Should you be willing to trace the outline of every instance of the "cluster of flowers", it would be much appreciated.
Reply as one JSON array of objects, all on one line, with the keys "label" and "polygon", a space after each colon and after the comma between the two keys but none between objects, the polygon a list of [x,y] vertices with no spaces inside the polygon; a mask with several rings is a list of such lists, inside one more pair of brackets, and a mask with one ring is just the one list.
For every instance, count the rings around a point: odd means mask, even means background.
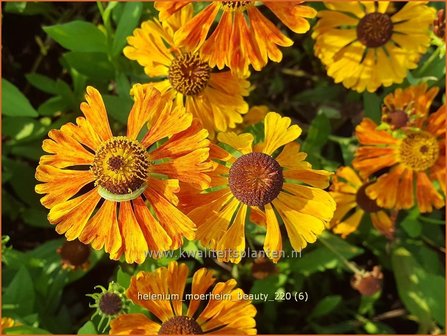
[{"label": "cluster of flowers", "polygon": [[[162,1],[154,3],[160,17],[144,22],[128,39],[123,55],[140,64],[148,76],[160,81],[135,84],[130,91],[134,104],[129,114],[126,135],[113,135],[101,94],[94,87],[87,87],[86,102],[81,104],[82,117],[50,132],[42,147],[48,154],[41,157],[36,173],[36,192],[44,195],[40,202],[49,209],[48,218],[58,233],[106,251],[114,261],[124,256],[126,263],[143,263],[149,251],[168,251],[180,248],[185,238],[198,240],[205,247],[215,250],[230,250],[239,252],[220,261],[238,263],[245,248],[245,224],[249,216],[266,229],[264,248],[268,257],[277,262],[282,251],[281,223],[285,226],[292,247],[299,251],[315,241],[323,229],[332,227],[345,236],[356,229],[364,212],[371,212],[372,223],[390,238],[394,224],[383,208],[406,209],[414,205],[413,177],[417,180],[416,200],[422,212],[444,206],[444,201],[431,182],[436,179],[445,195],[444,107],[429,116],[429,107],[437,91],[424,85],[396,91],[385,99],[383,122],[380,126],[365,118],[356,129],[360,145],[353,164],[361,178],[349,166],[338,169],[330,193],[323,190],[329,187],[331,172],[312,169],[296,140],[301,135],[301,127],[291,124],[291,119],[258,107],[249,108],[244,99],[250,93],[249,68],[260,71],[269,61],[280,62],[282,57],[279,47],[291,46],[293,42],[261,13],[258,1],[217,1],[209,3],[199,13],[194,13],[192,1]],[[409,69],[415,68],[420,57],[430,44],[429,28],[435,17],[433,9],[419,1],[408,3],[393,15],[388,2],[345,2],[327,3],[314,28],[315,52],[335,81],[360,92],[402,82]],[[112,323],[111,333],[181,334],[211,332],[252,334],[256,332],[254,318],[256,310],[249,301],[240,300],[234,279],[215,285],[213,294],[231,294],[234,300],[211,300],[197,317],[200,300],[191,300],[185,313],[181,300],[142,301],[138,293],[178,293],[182,298],[188,273],[188,267],[173,262],[168,267],[134,275],[126,297],[151,311],[162,323],[156,323],[141,314],[120,315]],[[263,1],[263,5],[296,34],[310,30],[308,19],[316,17],[317,11],[299,2]],[[193,274],[192,294],[206,293],[215,281],[211,271],[204,268]],[[264,139],[257,144],[251,133],[240,133],[245,116],[264,122]],[[359,207],[350,217],[345,218],[353,207]],[[397,190],[402,190],[403,197],[397,197]]]}]

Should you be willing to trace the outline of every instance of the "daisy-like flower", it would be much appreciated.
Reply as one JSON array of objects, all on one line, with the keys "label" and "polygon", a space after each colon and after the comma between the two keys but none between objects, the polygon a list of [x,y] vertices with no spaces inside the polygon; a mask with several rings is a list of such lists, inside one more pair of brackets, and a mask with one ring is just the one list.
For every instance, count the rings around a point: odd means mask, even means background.
[{"label": "daisy-like flower", "polygon": [[282,241],[279,218],[283,221],[292,246],[295,250],[299,251],[306,247],[308,243],[313,243],[331,219],[335,209],[335,203],[329,193],[321,189],[328,186],[330,173],[324,170],[313,170],[308,162],[304,161],[307,154],[299,151],[300,145],[295,141],[301,133],[300,126],[291,125],[291,119],[269,111],[264,120],[264,142],[253,147],[253,135],[246,133],[238,134],[231,132],[219,134],[217,138],[223,145],[231,147],[233,154],[216,145],[211,146],[210,157],[215,163],[215,168],[212,174],[211,188],[198,195],[181,191],[181,202],[190,206],[185,210],[190,218],[198,225],[196,237],[204,246],[217,251],[218,258],[223,261],[240,262],[245,246],[245,224],[249,211],[260,211],[265,218],[266,232],[264,247],[267,256],[275,262],[280,259],[282,250]]},{"label": "daisy-like flower", "polygon": [[416,68],[421,55],[426,51],[430,44],[430,27],[433,22],[435,12],[434,8],[426,6],[427,1],[409,1],[399,10],[391,15],[387,13],[389,1],[342,1],[338,2],[325,2],[326,9],[318,13],[319,19],[312,35],[315,40],[315,53],[327,69],[328,75],[334,79],[336,83],[342,82],[345,87],[361,92],[365,90],[372,92],[376,91],[381,85],[389,86],[395,83],[401,83],[406,76],[408,70]]},{"label": "daisy-like flower", "polygon": [[192,4],[184,7],[162,23],[156,19],[143,22],[141,28],[135,29],[132,36],[128,37],[128,45],[124,49],[124,53],[127,58],[138,61],[144,68],[146,74],[150,77],[161,77],[165,80],[151,84],[163,93],[170,94],[178,105],[185,106],[186,110],[198,118],[213,138],[215,130],[222,131],[232,128],[243,121],[241,114],[248,112],[248,105],[244,100],[244,96],[248,96],[250,83],[246,80],[232,75],[229,71],[219,72],[214,72],[206,60],[201,57],[199,51],[195,51],[189,48],[180,48],[173,40],[174,33],[192,17]]},{"label": "daisy-like flower", "polygon": [[434,208],[440,208],[445,205],[443,197],[434,187],[433,182],[437,181],[443,194],[445,195],[445,134],[446,106],[443,105],[434,113],[425,118],[421,128],[404,128],[392,133],[377,129],[377,124],[366,117],[356,128],[356,134],[360,144],[355,156],[353,165],[364,179],[384,169],[389,169],[365,189],[368,197],[376,201],[379,207],[391,209],[409,209],[415,204],[415,197],[420,212],[431,212]]},{"label": "daisy-like flower", "polygon": [[388,124],[393,131],[404,127],[421,127],[429,112],[431,105],[439,90],[438,86],[428,89],[427,83],[421,83],[421,84],[403,89],[399,88],[392,93],[387,95],[384,99],[384,104],[382,108],[382,121]]},{"label": "daisy-like flower", "polygon": [[[110,334],[119,335],[139,334],[152,335],[167,335],[206,334],[211,333],[224,335],[235,334],[256,334],[255,321],[256,309],[246,297],[243,291],[236,287],[237,282],[233,279],[215,284],[215,279],[212,270],[202,268],[195,272],[192,279],[191,293],[184,293],[189,270],[186,264],[179,264],[174,261],[166,267],[162,267],[152,272],[140,272],[131,278],[131,283],[126,293],[128,298],[154,315],[152,319],[143,314],[127,314],[121,315],[112,321]],[[184,301],[189,301],[189,306],[184,305]]]},{"label": "daisy-like flower", "polygon": [[[209,62],[211,66],[217,66],[220,70],[226,65],[235,73],[244,75],[248,73],[250,64],[256,70],[260,70],[265,66],[269,59],[275,62],[281,62],[282,54],[278,46],[287,47],[292,45],[293,41],[282,33],[270,20],[266,18],[256,6],[254,1],[214,1],[206,7],[177,31],[175,35],[176,43],[186,46],[190,49],[196,50],[200,47],[200,55]],[[312,18],[316,16],[316,12],[313,8],[301,5],[303,1],[290,1],[286,2],[274,1],[262,1],[264,5],[291,30],[299,34],[305,33],[309,30],[310,25],[306,18]],[[193,1],[157,1],[154,6],[160,11],[159,18],[165,19],[184,6]],[[215,29],[210,34],[211,26],[218,15],[222,15]]]},{"label": "daisy-like flower", "polygon": [[344,238],[353,232],[357,229],[365,213],[369,213],[373,226],[389,239],[392,239],[394,235],[394,219],[388,215],[388,213],[378,206],[376,202],[368,197],[365,192],[366,189],[371,183],[360,178],[354,170],[350,167],[341,167],[337,170],[332,182],[330,195],[334,198],[337,206],[331,225],[335,233],[339,234]]},{"label": "daisy-like flower", "polygon": [[[133,88],[134,104],[128,119],[126,136],[113,136],[109,124],[106,109],[100,93],[94,87],[87,87],[86,102],[81,103],[81,109],[85,117],[77,117],[76,124],[70,123],[49,132],[49,139],[44,140],[42,147],[49,155],[42,156],[36,171],[36,179],[43,183],[36,186],[36,192],[44,195],[40,201],[49,210],[48,221],[56,226],[56,231],[70,240],[78,239],[96,249],[104,247],[111,259],[118,260],[123,253],[127,263],[143,263],[149,250],[162,251],[179,248],[182,244],[183,238],[194,239],[195,224],[175,206],[178,201],[176,194],[179,190],[179,180],[203,188],[207,188],[209,177],[203,172],[210,168],[207,159],[209,150],[207,137],[208,133],[192,120],[192,115],[179,107],[174,108],[171,100],[152,88],[137,85]],[[156,149],[152,145],[162,139],[168,139]]]}]

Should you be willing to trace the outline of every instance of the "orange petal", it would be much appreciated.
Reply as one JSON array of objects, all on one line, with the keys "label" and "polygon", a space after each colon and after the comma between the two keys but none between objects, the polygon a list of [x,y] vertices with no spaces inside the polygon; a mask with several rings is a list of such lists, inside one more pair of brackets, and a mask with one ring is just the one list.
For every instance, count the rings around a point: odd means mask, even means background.
[{"label": "orange petal", "polygon": [[390,217],[385,211],[377,211],[379,212],[371,213],[371,219],[372,223],[375,228],[389,239],[393,239],[395,229],[394,222]]},{"label": "orange petal", "polygon": [[136,218],[145,237],[149,249],[148,253],[155,252],[149,257],[155,258],[162,254],[157,254],[158,251],[165,251],[169,250],[172,244],[172,240],[168,234],[158,221],[152,215],[147,206],[143,201],[141,197],[139,197],[132,201],[135,214]]},{"label": "orange petal", "polygon": [[105,106],[101,95],[98,90],[90,86],[86,87],[86,92],[85,98],[87,102],[83,102],[80,106],[81,110],[95,131],[104,142],[109,139],[113,136],[110,128],[107,114]]},{"label": "orange petal", "polygon": [[215,282],[214,271],[206,268],[202,268],[195,272],[192,281],[192,285],[191,292],[192,298],[189,304],[188,310],[186,315],[190,317],[194,316],[202,300],[194,299],[196,297],[200,297],[203,293],[204,295]]},{"label": "orange petal", "polygon": [[176,45],[183,46],[188,50],[192,51],[197,47],[203,44],[206,38],[210,28],[214,21],[214,20],[218,13],[220,8],[220,4],[216,3],[212,3],[203,10],[175,33],[174,40]]},{"label": "orange petal", "polygon": [[168,280],[169,294],[172,295],[171,302],[174,312],[176,316],[183,316],[182,307],[183,295],[189,270],[186,264],[179,264],[176,262],[171,262],[168,266]]},{"label": "orange petal", "polygon": [[90,152],[86,150],[83,146],[67,133],[60,130],[52,130],[48,133],[49,139],[45,139],[42,146],[43,150],[54,155],[43,155],[40,160],[39,164],[42,164],[54,166],[58,168],[64,168],[69,166],[84,165],[92,165],[95,156]]},{"label": "orange petal", "polygon": [[[132,277],[129,287],[126,292],[126,296],[136,304],[147,309],[151,313],[155,315],[160,321],[165,322],[175,316],[169,298],[168,271],[166,267],[162,267],[152,272],[141,271]],[[155,299],[149,299],[149,295],[160,295]]]},{"label": "orange petal", "polygon": [[418,172],[417,174],[416,191],[416,195],[419,209],[421,213],[433,212],[433,207],[437,209],[442,208],[445,204],[443,197],[437,192],[432,183],[425,172]]},{"label": "orange petal", "polygon": [[77,117],[76,120],[77,125],[70,123],[65,124],[61,127],[61,131],[67,135],[67,136],[71,137],[80,143],[88,147],[92,150],[96,152],[97,149],[101,146],[102,142],[99,136],[94,130],[91,124],[83,117]]},{"label": "orange petal", "polygon": [[94,216],[90,219],[79,237],[80,241],[86,244],[90,244],[94,249],[99,250],[105,247],[105,251],[110,254],[110,258],[114,260],[118,260],[123,252],[121,251],[122,245],[122,240],[117,219],[117,203],[105,200],[104,202]]},{"label": "orange petal", "polygon": [[303,18],[314,18],[318,12],[316,10],[310,7],[306,6],[298,5],[292,2],[279,2],[267,1],[263,3],[289,28],[296,33],[305,33],[310,29],[310,25],[308,21]]},{"label": "orange petal", "polygon": [[50,208],[59,203],[64,202],[75,195],[83,187],[87,184],[95,180],[95,176],[89,171],[85,171],[60,169],[47,165],[39,165],[36,170],[35,178],[39,181],[46,183],[36,185],[35,191],[40,194],[48,194],[41,198],[41,202],[45,207]]},{"label": "orange petal", "polygon": [[55,205],[50,211],[48,215],[48,219],[52,224],[56,224],[56,231],[60,234],[65,234],[68,240],[73,240],[78,238],[88,221],[100,199],[101,198],[96,188],[87,193],[73,199]]},{"label": "orange petal", "polygon": [[110,334],[115,335],[157,335],[161,325],[155,322],[154,322],[144,315],[139,313],[133,314],[124,314],[118,316],[110,322]]},{"label": "orange petal", "polygon": [[154,189],[149,186],[144,193],[145,197],[149,200],[155,212],[160,223],[171,238],[172,240],[172,244],[171,249],[176,249],[183,244],[183,237],[191,240],[195,238],[194,229],[195,231],[195,224],[190,219],[167,200]]},{"label": "orange petal", "polygon": [[160,92],[153,88],[148,86],[144,87],[142,85],[136,84],[132,89],[134,100],[134,104],[131,110],[128,118],[127,131],[127,136],[132,139],[136,139],[144,125],[149,119],[153,109],[156,109],[157,104],[160,104]]},{"label": "orange petal", "polygon": [[157,141],[167,137],[169,137],[186,129],[192,124],[192,115],[183,108],[179,106],[173,106],[173,103],[165,98],[161,100],[157,109],[151,109],[151,115],[149,117],[149,130],[140,143],[147,148]]}]

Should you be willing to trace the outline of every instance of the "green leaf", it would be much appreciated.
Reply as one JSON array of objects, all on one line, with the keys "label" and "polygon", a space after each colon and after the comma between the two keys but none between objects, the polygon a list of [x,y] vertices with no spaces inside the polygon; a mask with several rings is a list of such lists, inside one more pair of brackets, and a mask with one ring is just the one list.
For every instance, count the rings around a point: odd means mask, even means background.
[{"label": "green leaf", "polygon": [[378,96],[374,93],[366,92],[366,90],[363,94],[363,103],[365,116],[371,119],[377,123],[380,123],[381,119],[381,100],[379,96]]},{"label": "green leaf", "polygon": [[403,247],[398,247],[392,251],[392,263],[398,291],[400,297],[403,303],[410,313],[416,317],[420,325],[419,333],[428,333],[432,321],[430,307],[424,292],[423,285],[427,285],[426,280],[427,275],[408,250]]},{"label": "green leaf", "polygon": [[127,122],[128,116],[132,107],[133,102],[130,96],[124,97],[120,97],[109,95],[103,95],[104,102],[106,106],[108,112],[113,118],[121,123],[125,124]]},{"label": "green leaf", "polygon": [[66,99],[63,99],[63,98],[59,96],[55,96],[50,98],[38,107],[38,111],[39,115],[44,116],[52,116],[52,117],[67,110],[68,110],[69,105]]},{"label": "green leaf", "polygon": [[445,283],[446,285],[445,277],[438,275],[431,274],[427,273],[426,277],[422,278],[421,287],[426,299],[432,313],[433,318],[443,327],[445,327],[446,305],[446,296]]},{"label": "green leaf", "polygon": [[125,3],[123,12],[121,16],[118,24],[113,42],[112,49],[112,55],[118,55],[123,49],[127,42],[126,38],[131,35],[133,30],[137,26],[142,13],[143,6],[141,2],[129,2]]},{"label": "green leaf", "polygon": [[97,331],[95,326],[92,321],[87,321],[79,330],[77,334],[80,335],[84,334],[87,335],[89,334],[92,335],[98,334],[98,331]]},{"label": "green leaf", "polygon": [[128,288],[130,283],[131,277],[131,275],[125,272],[122,268],[123,267],[119,267],[117,274],[117,283],[123,287],[126,288]]},{"label": "green leaf", "polygon": [[3,94],[2,103],[2,113],[7,116],[22,117],[26,116],[29,117],[34,117],[39,116],[37,112],[30,103],[28,99],[22,94],[18,88],[11,83],[5,79],[2,79],[2,96]]},{"label": "green leaf", "polygon": [[6,329],[5,332],[6,334],[17,335],[25,335],[44,334],[51,334],[49,331],[39,328],[23,325],[22,326],[18,326]]},{"label": "green leaf", "polygon": [[[107,44],[106,37],[103,32],[99,30],[96,26],[88,22],[75,20],[71,22],[51,26],[43,27],[43,29],[48,35],[65,48],[72,51],[85,52],[107,52]],[[92,67],[92,64],[88,65]]]},{"label": "green leaf", "polygon": [[35,295],[33,283],[33,280],[26,267],[22,266],[17,273],[13,279],[11,283],[6,289],[3,296],[2,305],[11,305],[14,307],[13,310],[16,314],[23,316],[28,315],[34,312],[34,307]]},{"label": "green leaf", "polygon": [[5,12],[18,14],[25,15],[31,15],[46,14],[54,9],[53,4],[41,2],[7,2],[5,6]]},{"label": "green leaf", "polygon": [[342,300],[341,296],[337,295],[332,295],[334,296],[328,296],[323,299],[319,302],[318,303],[312,311],[309,316],[309,318],[316,318],[324,316],[328,314],[334,310],[340,303]]},{"label": "green leaf", "polygon": [[415,238],[420,236],[422,231],[422,226],[421,222],[417,219],[417,215],[416,214],[416,219],[411,213],[405,217],[402,221],[400,225],[406,232],[410,237]]},{"label": "green leaf", "polygon": [[328,117],[323,113],[319,113],[314,119],[309,127],[306,139],[303,143],[302,147],[302,151],[310,154],[312,153],[316,153],[320,152],[321,147],[326,143],[331,130],[330,123]]},{"label": "green leaf", "polygon": [[[251,294],[264,294],[268,295],[268,300],[275,300],[275,293],[283,289],[283,287],[287,279],[287,276],[283,274],[276,274],[267,277],[267,278],[259,280],[255,280],[254,284],[250,291]],[[258,300],[254,300],[254,302],[262,302],[264,301]]]},{"label": "green leaf", "polygon": [[65,53],[63,57],[68,62],[69,66],[75,69],[80,73],[92,79],[97,80],[102,80],[106,81],[114,78],[114,68],[112,64],[108,59],[107,55],[102,53],[93,52],[89,53],[85,52],[76,52],[74,51]]},{"label": "green leaf", "polygon": [[25,76],[29,83],[38,89],[44,92],[52,94],[57,94],[58,90],[57,89],[57,82],[54,80],[46,76],[36,73],[30,73]]},{"label": "green leaf", "polygon": [[[302,257],[297,259],[290,260],[291,268],[297,272],[307,275],[328,269],[332,269],[337,267],[344,266],[343,262],[339,258],[333,251],[333,250],[348,260],[358,255],[362,254],[364,250],[348,243],[342,239],[328,232],[325,232],[320,235],[319,240],[324,240],[325,244],[326,245],[320,244],[315,249],[308,252],[305,249],[302,253]],[[331,246],[330,250],[325,245]]]}]

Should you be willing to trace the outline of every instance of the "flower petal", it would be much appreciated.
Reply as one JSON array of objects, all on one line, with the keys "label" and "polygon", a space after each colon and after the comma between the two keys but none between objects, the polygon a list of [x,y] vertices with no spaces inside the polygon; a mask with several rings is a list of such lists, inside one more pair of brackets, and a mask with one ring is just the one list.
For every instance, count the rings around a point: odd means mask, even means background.
[{"label": "flower petal", "polygon": [[35,190],[38,194],[47,194],[41,198],[41,203],[47,208],[51,208],[56,204],[64,202],[74,196],[82,187],[95,180],[95,176],[89,170],[87,171],[61,169],[48,165],[39,165],[36,170],[35,178],[39,181],[46,183],[36,185]]},{"label": "flower petal", "polygon": [[294,125],[290,126],[291,122],[291,119],[287,117],[282,117],[277,113],[273,112],[269,112],[265,118],[264,142],[262,152],[266,154],[271,155],[276,149],[293,141],[299,137],[301,133],[301,129],[298,125]]},{"label": "flower petal", "polygon": [[207,292],[211,286],[215,283],[214,271],[206,268],[202,268],[195,272],[193,277],[192,284],[191,292],[192,298],[189,304],[188,310],[186,315],[190,317],[194,316],[202,300],[194,299],[195,297],[199,297]]},{"label": "flower petal", "polygon": [[118,316],[110,322],[110,334],[115,335],[157,335],[161,325],[151,320],[143,314],[137,313],[132,314],[124,314]]},{"label": "flower petal", "polygon": [[109,139],[113,136],[110,128],[107,114],[105,106],[101,95],[98,90],[93,87],[89,86],[86,89],[86,93],[85,97],[86,101],[81,103],[80,108],[94,130],[104,142]]},{"label": "flower petal", "polygon": [[271,204],[265,204],[265,218],[267,230],[264,243],[264,250],[269,258],[275,263],[280,259],[282,250],[282,240],[281,233],[278,221],[275,213]]}]

